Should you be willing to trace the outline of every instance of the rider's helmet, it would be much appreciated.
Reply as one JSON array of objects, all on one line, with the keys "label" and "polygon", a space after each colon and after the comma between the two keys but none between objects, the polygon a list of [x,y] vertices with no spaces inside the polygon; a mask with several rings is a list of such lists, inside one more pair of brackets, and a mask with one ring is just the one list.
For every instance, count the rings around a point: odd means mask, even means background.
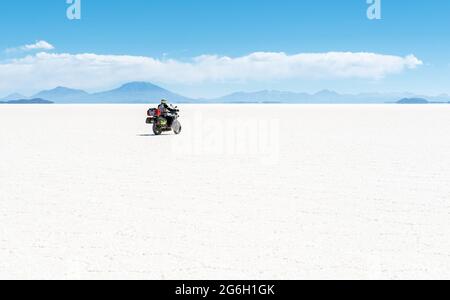
[{"label": "rider's helmet", "polygon": [[161,102],[161,104],[168,104],[168,101],[166,99],[162,99]]}]

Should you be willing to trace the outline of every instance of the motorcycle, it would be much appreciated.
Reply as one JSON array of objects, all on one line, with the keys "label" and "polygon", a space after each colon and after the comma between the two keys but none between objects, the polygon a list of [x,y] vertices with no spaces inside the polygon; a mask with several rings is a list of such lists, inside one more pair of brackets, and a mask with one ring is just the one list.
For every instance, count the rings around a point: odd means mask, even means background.
[{"label": "motorcycle", "polygon": [[181,124],[178,120],[179,116],[179,109],[176,107],[172,107],[172,112],[166,114],[166,115],[162,116],[161,111],[157,108],[152,108],[147,111],[147,115],[146,124],[153,124],[153,133],[156,135],[160,135],[165,132],[173,131],[177,135],[181,133],[182,128]]}]

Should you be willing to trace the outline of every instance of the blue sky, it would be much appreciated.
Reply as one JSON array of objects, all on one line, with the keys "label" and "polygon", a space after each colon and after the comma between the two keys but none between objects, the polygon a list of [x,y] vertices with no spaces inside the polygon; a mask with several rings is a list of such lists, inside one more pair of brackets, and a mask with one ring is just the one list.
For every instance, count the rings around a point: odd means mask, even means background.
[{"label": "blue sky", "polygon": [[[450,0],[382,0],[382,20],[371,21],[366,17],[367,0],[121,0],[82,0],[82,20],[71,21],[66,18],[66,0],[1,0],[0,5],[0,78],[4,83],[0,85],[0,95],[15,91],[29,93],[56,85],[69,85],[90,90],[98,90],[111,87],[129,79],[148,80],[191,96],[217,96],[232,91],[270,89],[313,92],[323,89],[332,89],[340,92],[409,91],[429,94],[450,93],[448,82],[450,75]],[[378,75],[340,70],[338,75],[311,62],[309,57],[291,57],[306,53],[323,54],[330,53],[365,53],[402,58],[412,55],[421,63],[390,66],[391,62],[386,62],[385,70]],[[278,76],[280,70],[260,69],[256,63],[261,57],[244,58],[259,52],[266,53],[284,53],[287,57],[266,56],[262,58],[271,62],[267,68],[273,68],[279,58],[281,67],[293,69]],[[98,70],[98,84],[89,84],[81,78],[91,70],[93,64],[98,67],[99,61],[111,65],[108,71],[112,78],[105,79]],[[32,45],[39,41],[47,41],[54,49],[25,49],[24,45]],[[351,59],[338,57],[336,65],[356,63]],[[195,63],[195,58],[203,55],[215,55],[216,60],[206,59]],[[58,55],[67,54],[67,57],[36,56],[42,52]],[[145,57],[145,69],[132,57]],[[269,75],[257,77],[249,73],[259,71]],[[32,76],[47,77],[48,81],[41,79],[30,82]],[[380,58],[384,63],[382,56],[366,68],[375,68]],[[238,59],[225,66],[224,58]],[[12,75],[20,76],[20,80],[6,81]],[[74,57],[89,53],[97,57]],[[55,74],[44,68],[51,65]],[[105,56],[114,56],[113,60],[104,60]],[[14,61],[29,58],[26,63]],[[73,60],[66,66],[63,61]],[[178,63],[176,67],[167,61]],[[239,74],[243,67],[245,75]]]}]

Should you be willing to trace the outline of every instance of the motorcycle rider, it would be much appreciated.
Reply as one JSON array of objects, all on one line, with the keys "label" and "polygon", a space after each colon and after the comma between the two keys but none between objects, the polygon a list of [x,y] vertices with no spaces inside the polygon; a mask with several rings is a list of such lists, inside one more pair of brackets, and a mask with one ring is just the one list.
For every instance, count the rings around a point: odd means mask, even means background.
[{"label": "motorcycle rider", "polygon": [[158,107],[162,117],[163,117],[168,121],[168,125],[171,126],[173,122],[174,118],[174,117],[169,114],[171,114],[176,112],[176,110],[170,106],[168,101],[166,99],[162,99],[160,104]]}]

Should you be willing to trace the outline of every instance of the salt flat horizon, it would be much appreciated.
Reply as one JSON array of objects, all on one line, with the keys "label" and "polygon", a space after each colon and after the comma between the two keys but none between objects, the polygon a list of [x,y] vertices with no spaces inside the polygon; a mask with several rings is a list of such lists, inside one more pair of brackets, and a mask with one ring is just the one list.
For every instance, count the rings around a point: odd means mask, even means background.
[{"label": "salt flat horizon", "polygon": [[183,132],[178,137],[169,133],[155,138],[145,121],[146,111],[152,104],[54,104],[50,105],[0,105],[0,279],[345,279],[450,279],[450,215],[449,157],[450,107],[442,105],[340,104],[180,104]]}]

